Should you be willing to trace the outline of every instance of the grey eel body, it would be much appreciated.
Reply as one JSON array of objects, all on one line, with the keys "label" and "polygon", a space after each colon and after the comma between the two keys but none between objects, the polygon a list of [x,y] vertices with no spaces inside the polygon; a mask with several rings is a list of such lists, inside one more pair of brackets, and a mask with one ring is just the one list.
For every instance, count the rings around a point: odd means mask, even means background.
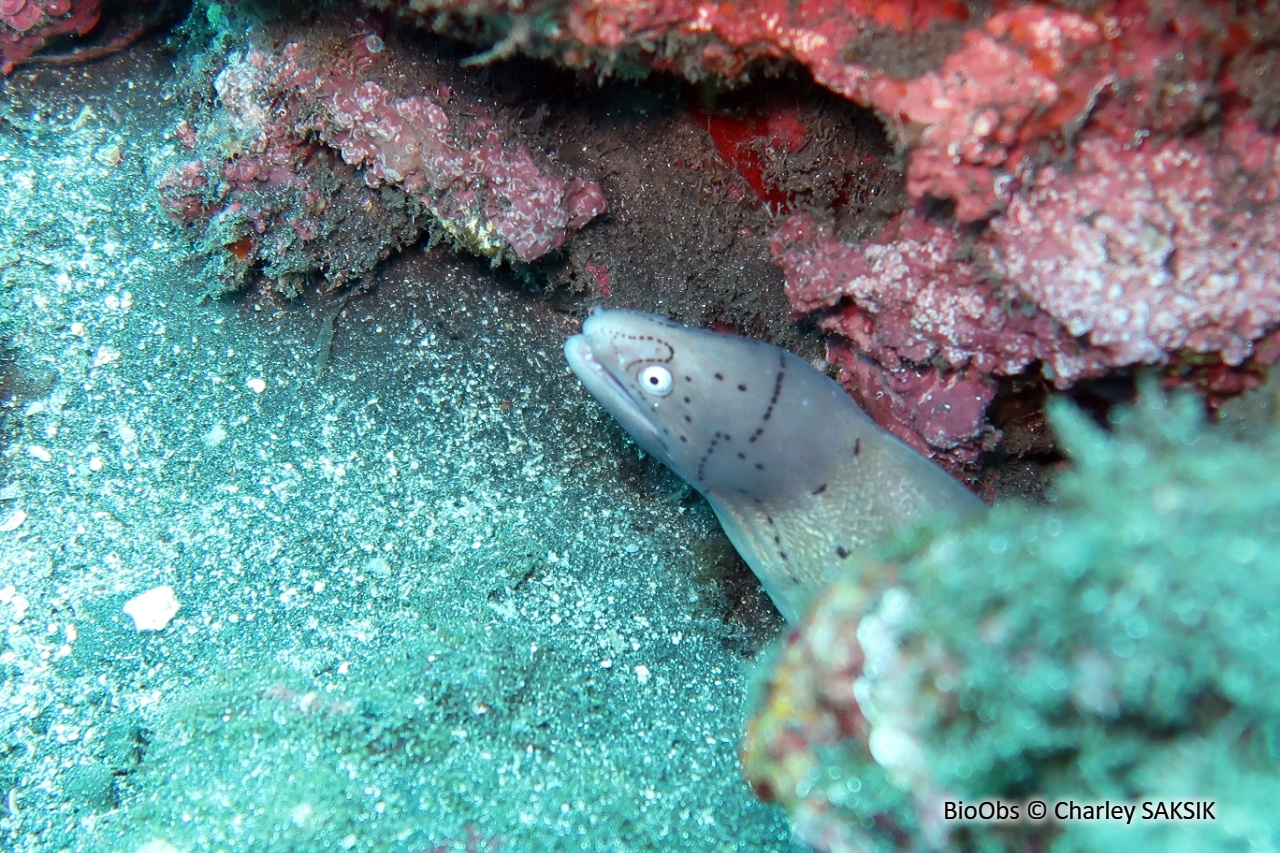
[{"label": "grey eel body", "polygon": [[875,424],[834,381],[797,356],[766,343],[684,326],[659,316],[621,309],[594,313],[564,346],[569,365],[594,397],[617,419],[639,446],[678,473],[709,500],[726,533],[788,622],[798,620],[818,590],[837,574],[850,554],[895,528],[915,524],[938,513],[962,514],[983,510],[983,504],[950,475]]}]

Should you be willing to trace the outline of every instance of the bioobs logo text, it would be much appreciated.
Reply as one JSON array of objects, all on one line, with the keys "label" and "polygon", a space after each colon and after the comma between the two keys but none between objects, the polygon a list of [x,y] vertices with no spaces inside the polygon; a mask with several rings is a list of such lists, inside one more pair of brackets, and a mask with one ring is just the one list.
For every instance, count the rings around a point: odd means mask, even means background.
[{"label": "bioobs logo text", "polygon": [[1023,817],[1023,805],[996,800],[973,803],[946,800],[942,803],[944,821],[982,822],[995,821],[1016,821]]},{"label": "bioobs logo text", "polygon": [[1151,821],[1212,821],[1217,819],[1216,801],[1199,799],[1181,800],[1148,800],[1132,803],[1107,801],[1099,802],[1084,802],[1072,800],[1049,802],[1039,799],[1030,799],[1022,803],[1011,803],[998,800],[971,802],[942,800],[942,819],[947,822],[992,822],[1015,821],[1025,818],[1035,822],[1047,819],[1062,822],[1113,822],[1127,825]]}]

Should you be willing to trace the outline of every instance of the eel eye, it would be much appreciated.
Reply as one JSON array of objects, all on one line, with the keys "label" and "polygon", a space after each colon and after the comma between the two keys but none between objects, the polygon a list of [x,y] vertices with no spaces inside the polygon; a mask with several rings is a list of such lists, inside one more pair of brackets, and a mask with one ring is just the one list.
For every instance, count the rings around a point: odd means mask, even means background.
[{"label": "eel eye", "polygon": [[655,396],[664,397],[671,393],[673,386],[673,379],[670,371],[660,365],[649,365],[639,372],[638,380],[642,389],[646,392]]}]

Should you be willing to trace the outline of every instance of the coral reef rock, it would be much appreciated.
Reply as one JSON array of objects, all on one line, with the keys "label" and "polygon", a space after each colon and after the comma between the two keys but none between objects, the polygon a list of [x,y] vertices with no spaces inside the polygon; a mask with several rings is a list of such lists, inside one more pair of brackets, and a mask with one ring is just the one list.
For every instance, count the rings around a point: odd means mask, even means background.
[{"label": "coral reef rock", "polygon": [[[878,114],[903,157],[907,206],[870,244],[840,232],[838,210],[790,210],[774,238],[774,256],[786,273],[796,313],[818,312],[820,325],[840,338],[831,349],[847,384],[887,427],[949,465],[964,465],[992,441],[984,413],[999,378],[1039,368],[1059,388],[1135,364],[1219,366],[1215,388],[1248,387],[1225,376],[1274,362],[1276,347],[1260,344],[1280,326],[1280,139],[1280,94],[1265,83],[1280,66],[1280,1],[1239,5],[1113,0],[1067,7],[1043,1],[1008,6],[937,0],[877,4],[762,0],[740,3],[627,3],[578,0],[528,4],[483,0],[363,0],[405,21],[489,45],[478,61],[522,53],[601,73],[642,74],[653,70],[736,81],[792,65],[805,69],[819,85]],[[758,135],[762,145],[777,145],[775,124],[766,116]],[[887,395],[857,386],[873,376],[890,389]]]},{"label": "coral reef rock", "polygon": [[[1280,726],[1280,701],[1272,687],[1280,673],[1275,631],[1280,595],[1274,555],[1280,547],[1280,488],[1267,461],[1280,451],[1280,429],[1263,425],[1244,441],[1225,428],[1204,426],[1199,402],[1188,396],[1165,398],[1148,387],[1133,408],[1114,409],[1109,433],[1066,404],[1050,412],[1073,461],[1046,506],[1000,503],[985,520],[932,534],[925,530],[884,545],[831,587],[787,640],[749,723],[743,750],[745,769],[757,792],[786,805],[802,838],[821,851],[1166,849],[1178,842],[1222,851],[1280,831],[1275,812],[1258,806],[1280,794],[1273,749]],[[1216,800],[1215,822],[1055,820],[1058,801],[1139,803],[1190,798]],[[956,820],[946,803],[1002,803],[1022,809],[1037,798],[1050,808],[1049,820]]]},{"label": "coral reef rock", "polygon": [[85,35],[97,25],[100,14],[100,0],[0,0],[0,76],[7,75],[17,66],[41,49],[49,39],[64,35]]},{"label": "coral reef rock", "polygon": [[428,221],[462,247],[495,260],[529,263],[561,246],[570,234],[607,209],[605,197],[596,183],[562,174],[550,161],[501,131],[496,120],[474,104],[454,104],[448,82],[440,82],[432,92],[398,95],[374,78],[391,76],[390,50],[372,30],[336,40],[317,31],[314,39],[289,41],[278,48],[257,43],[231,54],[216,77],[217,109],[202,127],[183,126],[178,137],[199,156],[170,165],[158,187],[171,218],[203,229],[207,250],[225,269],[220,278],[234,288],[255,265],[289,289],[296,277],[320,271],[332,286],[365,276],[376,262],[415,239]]}]

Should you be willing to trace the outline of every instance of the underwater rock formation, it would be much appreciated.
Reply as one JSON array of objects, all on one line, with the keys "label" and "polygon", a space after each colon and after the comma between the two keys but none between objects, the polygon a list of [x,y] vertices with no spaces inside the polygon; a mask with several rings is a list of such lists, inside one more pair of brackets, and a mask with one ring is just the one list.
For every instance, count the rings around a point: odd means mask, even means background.
[{"label": "underwater rock formation", "polygon": [[1276,61],[1276,4],[1265,2],[1241,11],[1196,5],[1152,7],[1146,0],[1109,0],[1085,13],[1036,2],[992,13],[990,7],[947,0],[869,4],[808,0],[797,3],[757,0],[728,3],[602,3],[573,0],[525,5],[495,0],[364,0],[365,4],[434,30],[493,44],[485,59],[518,52],[604,73],[641,74],[653,70],[678,73],[693,79],[715,76],[738,80],[765,68],[794,62],[806,68],[821,86],[878,111],[907,153],[908,188],[914,197],[952,198],[960,221],[978,221],[1007,202],[1016,190],[1021,165],[1055,158],[1074,132],[1097,111],[1117,130],[1175,133],[1196,127],[1233,102],[1247,105],[1253,118],[1272,128],[1280,114],[1280,100],[1258,81]]},{"label": "underwater rock formation", "polygon": [[0,0],[0,75],[8,74],[19,64],[40,50],[49,39],[64,35],[85,35],[99,22],[99,0]]},{"label": "underwater rock formation", "polygon": [[[803,839],[822,851],[981,849],[1167,849],[1176,837],[1201,849],[1225,849],[1280,830],[1274,810],[1258,807],[1280,793],[1274,758],[1280,711],[1273,685],[1280,674],[1274,630],[1280,602],[1274,555],[1280,550],[1280,487],[1267,464],[1280,449],[1280,432],[1272,425],[1244,441],[1227,430],[1203,425],[1199,402],[1187,396],[1166,399],[1148,388],[1134,407],[1114,410],[1110,434],[1064,404],[1051,417],[1073,460],[1047,506],[998,504],[986,520],[885,545],[832,586],[788,639],[750,722],[744,746],[745,770],[758,792],[787,806]],[[1072,822],[1053,819],[1055,801],[1136,803],[1189,798],[1216,800],[1216,822]],[[1037,797],[1050,805],[1049,821],[948,821],[945,802],[1022,804]]]},{"label": "underwater rock formation", "polygon": [[393,77],[395,64],[380,36],[370,29],[339,38],[320,29],[279,47],[255,43],[231,54],[216,77],[217,111],[198,128],[186,124],[179,136],[200,157],[170,166],[158,184],[170,217],[205,231],[208,251],[223,263],[232,288],[257,264],[289,291],[290,279],[319,270],[333,287],[368,274],[375,263],[416,238],[428,221],[462,247],[496,261],[531,262],[562,245],[570,234],[607,209],[605,198],[596,183],[565,175],[548,160],[502,132],[477,104],[454,104],[449,86],[442,81],[433,92],[397,95],[378,79]]},{"label": "underwater rock formation", "polygon": [[909,215],[896,217],[875,241],[859,246],[840,240],[829,227],[806,215],[789,216],[773,237],[772,252],[785,273],[787,298],[798,312],[818,312],[819,327],[836,335],[829,342],[828,358],[840,366],[840,378],[853,396],[877,421],[920,451],[956,466],[972,461],[986,440],[985,412],[996,391],[992,376],[1018,374],[1035,361],[1077,372],[1084,355],[1060,326],[1025,300],[1020,305],[992,284],[972,254],[971,240],[959,226]]},{"label": "underwater rock formation", "polygon": [[[1280,141],[1241,116],[1222,127],[1222,140],[1214,145],[1197,138],[1153,142],[1136,148],[1109,137],[1092,135],[1080,142],[1074,166],[1042,168],[1025,193],[1011,200],[1008,211],[991,222],[990,264],[1013,289],[1063,325],[1070,334],[1086,341],[1101,363],[1111,366],[1164,362],[1179,353],[1218,354],[1226,364],[1239,364],[1253,355],[1253,344],[1280,323]],[[1054,382],[1066,386],[1074,377],[1069,369],[1054,371]]]},{"label": "underwater rock formation", "polygon": [[[773,246],[797,313],[818,312],[821,326],[841,337],[831,351],[853,393],[899,436],[955,465],[971,460],[992,439],[983,415],[998,377],[1040,368],[1058,387],[1134,364],[1239,366],[1271,363],[1273,346],[1255,353],[1255,345],[1280,325],[1280,192],[1280,98],[1265,83],[1280,65],[1280,5],[1272,0],[1245,6],[1112,0],[1074,9],[1039,1],[1006,8],[944,0],[876,4],[831,2],[587,3],[576,0],[525,5],[479,0],[364,0],[420,25],[492,45],[480,60],[522,53],[604,73],[642,74],[652,70],[737,80],[795,63],[822,86],[877,113],[903,155],[908,208],[869,245],[839,232],[836,210],[797,210],[778,229]],[[769,120],[763,120],[760,143],[777,144]],[[858,384],[879,377],[873,390]]]},{"label": "underwater rock formation", "polygon": [[[865,360],[890,377],[947,377],[953,384],[1013,375],[1036,365],[1058,388],[1134,364],[1172,364],[1206,357],[1230,365],[1275,363],[1274,348],[1254,348],[1280,324],[1280,141],[1245,118],[1229,122],[1216,144],[1195,137],[1129,146],[1097,132],[1080,140],[1074,165],[1042,167],[1028,188],[976,235],[955,223],[910,209],[892,221],[876,241],[860,245],[842,241],[807,216],[791,216],[774,237],[774,256],[786,272],[788,297],[799,312],[819,311],[820,326],[847,339]],[[950,454],[980,434],[984,413],[969,406],[971,418],[932,435],[922,426],[910,425],[934,450]],[[839,357],[845,384],[870,407],[879,385]],[[916,406],[907,413],[927,425],[928,411]]]}]

